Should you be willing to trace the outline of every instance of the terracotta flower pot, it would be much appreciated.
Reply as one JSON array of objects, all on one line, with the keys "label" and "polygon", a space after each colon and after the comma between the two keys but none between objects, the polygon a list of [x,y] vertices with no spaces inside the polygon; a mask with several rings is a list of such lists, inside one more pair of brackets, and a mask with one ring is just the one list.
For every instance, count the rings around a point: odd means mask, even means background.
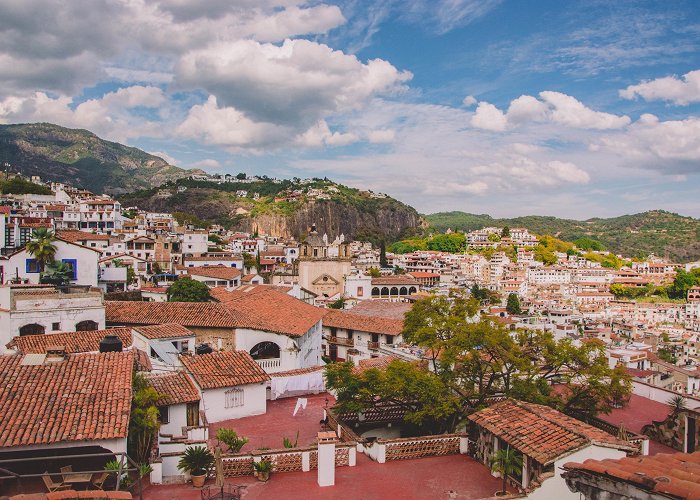
[{"label": "terracotta flower pot", "polygon": [[206,474],[200,475],[192,475],[191,473],[191,478],[193,487],[201,488],[204,484],[206,479]]},{"label": "terracotta flower pot", "polygon": [[268,481],[270,476],[270,472],[268,471],[264,472],[258,472],[257,475],[258,480],[264,482]]}]

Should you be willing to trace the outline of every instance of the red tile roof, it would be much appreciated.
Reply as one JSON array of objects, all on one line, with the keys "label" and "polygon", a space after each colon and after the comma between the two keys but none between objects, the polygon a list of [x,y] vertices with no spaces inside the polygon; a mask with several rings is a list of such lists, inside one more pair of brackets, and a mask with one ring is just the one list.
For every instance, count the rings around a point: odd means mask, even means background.
[{"label": "red tile roof", "polygon": [[380,286],[384,285],[389,286],[418,286],[419,282],[411,276],[403,275],[405,276],[386,276],[374,278],[370,281],[373,286]]},{"label": "red tile roof", "polygon": [[66,360],[33,366],[21,364],[25,356],[0,356],[0,416],[0,448],[66,442],[126,438],[131,405],[134,352],[116,353],[94,353],[69,355]]},{"label": "red tile roof", "polygon": [[241,276],[241,271],[235,268],[222,266],[201,266],[197,267],[191,267],[187,268],[188,275],[192,275],[206,277],[225,280],[233,280]]},{"label": "red tile roof", "polygon": [[326,314],[323,319],[323,326],[328,327],[382,334],[397,335],[402,333],[404,321],[399,319],[391,319],[352,313],[352,309],[348,311],[344,310],[327,309]]},{"label": "red tile roof", "polygon": [[70,231],[65,230],[61,231],[58,231],[56,235],[57,237],[70,242],[74,243],[87,240],[94,241],[109,241],[110,236],[105,234],[97,234],[84,231]]},{"label": "red tile roof", "polygon": [[574,473],[582,473],[595,476],[603,476],[614,481],[619,481],[631,484],[643,491],[658,495],[666,498],[700,500],[700,451],[690,454],[685,453],[665,454],[658,454],[653,456],[627,457],[619,459],[587,460],[582,463],[569,462],[564,465],[567,475]]},{"label": "red tile roof", "polygon": [[270,375],[274,378],[283,377],[287,377],[301,375],[325,370],[325,366],[319,365],[320,366],[315,366],[303,368],[294,369],[286,371],[280,372],[276,372]]},{"label": "red tile roof", "polygon": [[107,335],[117,335],[121,340],[125,348],[131,346],[132,342],[131,328],[112,328],[102,330],[71,332],[61,332],[37,335],[18,336],[13,338],[6,346],[9,349],[15,349],[21,354],[37,353],[38,354],[45,353],[48,346],[64,346],[67,353],[91,352],[95,352],[99,350],[99,342]]},{"label": "red tile roof", "polygon": [[249,286],[242,289],[230,291],[220,288],[211,289],[212,296],[228,309],[242,315],[246,320],[239,326],[243,327],[271,332],[296,337],[303,336],[316,324],[322,319],[325,313],[322,309],[315,307],[284,293],[265,286]]},{"label": "red tile roof", "polygon": [[147,377],[148,382],[155,390],[163,396],[156,405],[161,406],[195,402],[200,400],[200,396],[198,391],[188,376],[184,372],[166,373],[165,374],[151,375]]},{"label": "red tile roof", "polygon": [[354,314],[361,314],[373,317],[378,317],[403,320],[406,312],[410,311],[413,305],[412,303],[404,302],[391,302],[376,300],[365,300],[357,303],[350,311]]},{"label": "red tile roof", "polygon": [[376,369],[383,370],[387,368],[391,362],[397,359],[399,359],[394,356],[379,356],[379,357],[360,360],[357,366],[353,368],[353,372],[360,373],[370,369]]},{"label": "red tile roof", "polygon": [[106,301],[106,319],[108,323],[124,325],[148,325],[174,323],[189,327],[235,328],[238,324],[235,312],[230,311],[221,304],[209,303],[179,302],[150,302],[128,301]]},{"label": "red tile roof", "polygon": [[224,351],[207,354],[190,356],[181,356],[180,358],[187,371],[202,389],[209,389],[229,387],[263,382],[271,379],[263,369],[255,362],[248,352],[242,351]]},{"label": "red tile roof", "polygon": [[549,465],[562,456],[592,444],[629,451],[635,450],[634,446],[590,425],[566,415],[550,407],[507,399],[468,416],[470,420],[503,440],[526,455],[531,457],[542,465]]},{"label": "red tile roof", "polygon": [[137,326],[132,328],[144,337],[148,339],[167,339],[171,338],[194,337],[195,333],[181,325],[176,323],[166,323],[166,324],[143,326]]}]

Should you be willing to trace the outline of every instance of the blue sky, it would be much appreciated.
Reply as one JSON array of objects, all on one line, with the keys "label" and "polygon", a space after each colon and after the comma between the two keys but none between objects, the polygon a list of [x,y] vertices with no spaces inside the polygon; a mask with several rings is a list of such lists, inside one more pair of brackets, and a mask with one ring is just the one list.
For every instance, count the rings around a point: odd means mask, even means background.
[{"label": "blue sky", "polygon": [[325,176],[353,186],[386,192],[426,213],[459,210],[503,216],[535,214],[583,218],[618,215],[659,208],[699,217],[700,171],[700,4],[696,1],[665,2],[444,0],[329,1],[275,0],[77,0],[6,0],[0,4],[0,123],[45,121],[92,130],[102,137],[140,147],[182,167],[287,177]]}]

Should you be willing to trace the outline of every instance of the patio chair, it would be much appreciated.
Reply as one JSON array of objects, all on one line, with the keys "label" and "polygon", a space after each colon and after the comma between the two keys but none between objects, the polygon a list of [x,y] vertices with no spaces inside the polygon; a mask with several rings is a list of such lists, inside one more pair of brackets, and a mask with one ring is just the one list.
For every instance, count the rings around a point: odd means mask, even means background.
[{"label": "patio chair", "polygon": [[68,476],[73,472],[72,465],[68,465],[60,468],[61,474],[64,482],[65,482]]},{"label": "patio chair", "polygon": [[53,492],[67,489],[71,486],[62,482],[54,482],[47,470],[41,477],[49,492]]},{"label": "patio chair", "polygon": [[104,484],[109,476],[109,472],[104,472],[96,478],[91,481],[91,483],[95,488],[99,490],[103,490],[103,488]]}]

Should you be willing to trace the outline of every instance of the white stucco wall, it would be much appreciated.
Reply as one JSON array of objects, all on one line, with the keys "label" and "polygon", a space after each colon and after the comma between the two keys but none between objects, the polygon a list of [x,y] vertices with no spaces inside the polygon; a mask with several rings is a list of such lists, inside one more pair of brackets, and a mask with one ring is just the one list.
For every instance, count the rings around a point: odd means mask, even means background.
[{"label": "white stucco wall", "polygon": [[[71,283],[82,285],[97,286],[98,280],[98,260],[101,254],[94,250],[77,245],[64,242],[57,239],[54,243],[57,249],[55,260],[60,261],[64,259],[73,259],[77,260],[77,273],[76,280]],[[17,276],[23,279],[28,279],[30,283],[39,284],[40,273],[26,273],[26,260],[33,258],[25,249],[13,255],[4,264],[4,278],[5,282]]]},{"label": "white stucco wall", "polygon": [[554,476],[545,480],[542,485],[527,496],[528,499],[535,500],[549,500],[553,499],[562,500],[580,500],[580,494],[571,492],[567,486],[565,481],[561,476],[563,464],[570,462],[576,462],[580,463],[588,459],[602,460],[605,459],[618,459],[627,456],[624,451],[593,445],[592,445],[557,460],[554,466]]},{"label": "white stucco wall", "polygon": [[182,427],[186,426],[187,424],[186,404],[169,405],[169,422],[166,424],[161,424],[159,434],[169,434],[175,436],[175,437],[183,435],[182,431]]},{"label": "white stucco wall", "polygon": [[283,335],[264,331],[241,328],[236,330],[235,338],[236,350],[243,350],[250,352],[253,347],[261,342],[274,342],[280,347],[280,363],[278,367],[270,368],[265,368],[267,372],[271,373],[313,366],[318,366],[321,362],[321,324],[319,320],[303,337],[290,337]]},{"label": "white stucco wall", "polygon": [[260,383],[258,384],[250,384],[236,387],[244,389],[244,405],[237,407],[225,408],[225,392],[232,388],[212,389],[202,391],[202,398],[201,405],[204,410],[209,423],[255,415],[264,414],[266,411],[266,383]]}]

